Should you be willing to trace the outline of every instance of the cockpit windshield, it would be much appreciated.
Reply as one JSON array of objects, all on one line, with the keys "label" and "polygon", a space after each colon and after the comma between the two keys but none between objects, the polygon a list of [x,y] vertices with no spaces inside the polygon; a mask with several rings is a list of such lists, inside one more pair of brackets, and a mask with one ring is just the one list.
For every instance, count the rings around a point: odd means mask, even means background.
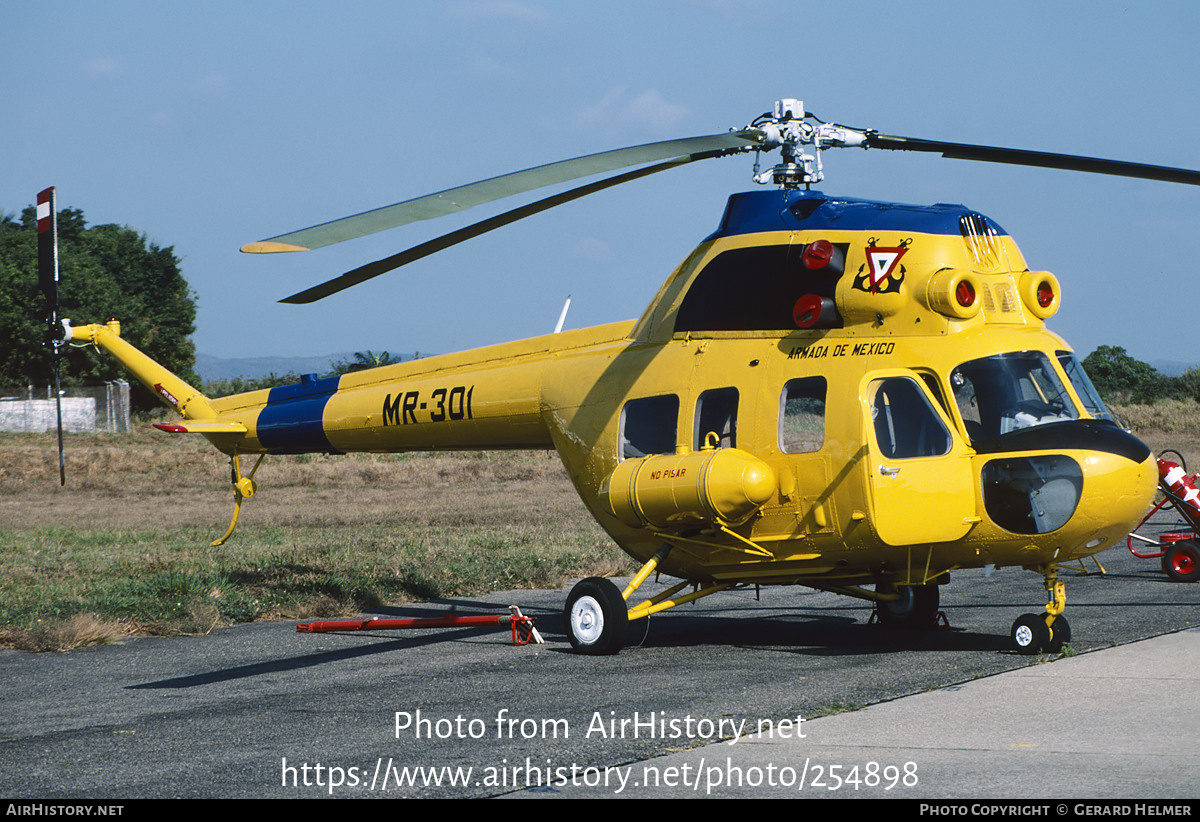
[{"label": "cockpit windshield", "polygon": [[1114,421],[1113,417],[1104,404],[1094,386],[1081,365],[1073,354],[1068,351],[1059,351],[1055,353],[1061,366],[1088,413],[1098,419]]},{"label": "cockpit windshield", "polygon": [[969,361],[955,368],[950,374],[950,383],[969,438],[973,442],[998,437],[1011,432],[1044,424],[1079,419],[1079,413],[1057,374],[1048,355],[1039,351],[1007,353]]}]

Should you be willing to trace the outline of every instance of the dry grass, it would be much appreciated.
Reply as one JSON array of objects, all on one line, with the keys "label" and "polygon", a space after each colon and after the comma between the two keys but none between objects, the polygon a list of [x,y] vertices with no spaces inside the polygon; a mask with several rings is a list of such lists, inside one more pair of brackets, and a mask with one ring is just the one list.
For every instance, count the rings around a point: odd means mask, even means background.
[{"label": "dry grass", "polygon": [[102,620],[92,614],[78,614],[68,619],[51,621],[27,630],[6,627],[0,629],[0,643],[22,650],[41,652],[46,651],[64,651],[80,647],[115,644],[123,637],[133,632],[132,626],[126,623]]},{"label": "dry grass", "polygon": [[1163,400],[1152,405],[1114,405],[1111,409],[1115,415],[1150,447],[1156,455],[1166,448],[1176,450],[1184,456],[1190,472],[1200,470],[1200,404],[1193,401]]},{"label": "dry grass", "polygon": [[[45,650],[89,642],[81,617],[120,627],[115,633],[203,634],[217,625],[254,619],[347,616],[372,606],[509,588],[558,586],[569,576],[627,573],[631,566],[585,511],[553,452],[268,457],[256,475],[260,492],[244,503],[238,531],[226,545],[213,549],[208,543],[225,532],[233,508],[227,461],[203,440],[140,430],[132,435],[68,435],[67,487],[60,487],[53,435],[0,435],[0,644]],[[62,638],[64,633],[78,633],[78,642]]]}]

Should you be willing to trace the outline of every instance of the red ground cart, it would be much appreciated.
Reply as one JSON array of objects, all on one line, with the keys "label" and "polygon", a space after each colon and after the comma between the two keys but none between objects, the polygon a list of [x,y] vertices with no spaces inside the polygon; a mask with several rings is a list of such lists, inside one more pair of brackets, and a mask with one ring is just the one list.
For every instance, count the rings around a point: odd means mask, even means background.
[{"label": "red ground cart", "polygon": [[[1140,558],[1160,558],[1163,571],[1174,580],[1188,583],[1200,580],[1200,540],[1197,535],[1200,529],[1200,475],[1187,475],[1182,455],[1174,451],[1165,451],[1158,457],[1159,484],[1163,497],[1128,536],[1126,544],[1133,555]],[[1154,540],[1138,533],[1156,513],[1168,506],[1173,508],[1191,530],[1161,533]],[[1147,548],[1148,552],[1140,552],[1134,548],[1135,541]]]}]

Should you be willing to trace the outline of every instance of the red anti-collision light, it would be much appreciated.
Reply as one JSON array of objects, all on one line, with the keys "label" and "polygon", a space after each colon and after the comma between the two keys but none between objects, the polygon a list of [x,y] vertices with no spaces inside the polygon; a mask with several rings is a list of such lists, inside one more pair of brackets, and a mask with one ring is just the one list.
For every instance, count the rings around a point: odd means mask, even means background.
[{"label": "red anti-collision light", "polygon": [[817,270],[826,267],[829,263],[832,257],[834,249],[832,243],[826,240],[816,240],[808,245],[805,249],[802,256],[802,262],[805,267],[811,270]]},{"label": "red anti-collision light", "polygon": [[1047,308],[1054,302],[1054,291],[1051,283],[1047,281],[1042,281],[1038,286],[1036,294],[1038,304],[1043,308]]},{"label": "red anti-collision light", "polygon": [[956,298],[959,305],[965,308],[969,308],[975,303],[976,295],[975,290],[971,283],[964,278],[958,284],[955,290]]}]

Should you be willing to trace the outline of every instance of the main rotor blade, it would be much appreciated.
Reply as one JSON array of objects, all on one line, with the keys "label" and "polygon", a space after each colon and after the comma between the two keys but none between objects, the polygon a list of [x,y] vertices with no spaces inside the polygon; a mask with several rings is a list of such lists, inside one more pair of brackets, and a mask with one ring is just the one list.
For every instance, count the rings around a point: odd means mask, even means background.
[{"label": "main rotor blade", "polygon": [[749,150],[749,147],[719,149],[695,153],[591,183],[526,205],[444,235],[386,258],[367,264],[328,281],[280,300],[281,303],[298,304],[311,303],[462,242],[554,207],[611,187],[662,171],[701,160]]},{"label": "main rotor blade", "polygon": [[250,253],[266,253],[308,250],[329,245],[409,223],[439,217],[509,196],[564,182],[635,165],[716,150],[752,148],[763,140],[760,130],[747,128],[736,132],[664,141],[587,155],[536,167],[453,188],[245,245],[241,250]]},{"label": "main rotor blade", "polygon": [[1080,156],[987,146],[936,141],[873,133],[868,133],[866,147],[871,148],[939,153],[946,158],[1002,163],[1104,174],[1195,185],[1200,185],[1200,171]]}]

